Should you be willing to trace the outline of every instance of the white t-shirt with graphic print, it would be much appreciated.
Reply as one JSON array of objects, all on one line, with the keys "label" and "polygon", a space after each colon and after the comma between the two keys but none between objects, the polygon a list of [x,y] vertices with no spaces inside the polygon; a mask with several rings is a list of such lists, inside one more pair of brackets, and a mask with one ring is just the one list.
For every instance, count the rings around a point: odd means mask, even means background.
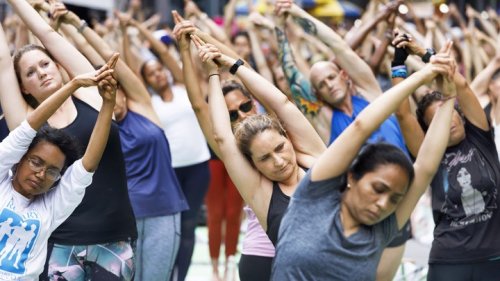
[{"label": "white t-shirt with graphic print", "polygon": [[26,152],[36,133],[25,120],[20,126],[10,133],[8,137],[0,144],[0,280],[38,280],[38,276],[43,270],[47,252],[47,242],[52,232],[62,223],[66,220],[82,200],[87,186],[91,183],[93,174],[85,170],[80,159],[70,166],[62,177],[59,184],[46,193],[38,196],[31,200],[18,193],[12,186],[12,178],[9,172],[13,165],[17,164]]}]

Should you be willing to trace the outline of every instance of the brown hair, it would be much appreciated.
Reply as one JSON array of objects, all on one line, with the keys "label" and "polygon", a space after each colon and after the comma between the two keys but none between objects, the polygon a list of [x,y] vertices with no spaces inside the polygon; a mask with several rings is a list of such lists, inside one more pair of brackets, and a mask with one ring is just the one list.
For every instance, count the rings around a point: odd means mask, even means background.
[{"label": "brown hair", "polygon": [[[18,82],[18,83],[22,88],[21,72],[20,65],[19,67],[19,62],[23,55],[31,51],[36,51],[34,50],[40,51],[44,53],[52,60],[54,60],[53,58],[47,50],[43,47],[38,45],[32,44],[28,44],[19,49],[14,55],[13,58],[13,64],[15,72]],[[23,93],[22,96],[31,107],[36,108],[39,104],[39,103],[31,94],[27,93]]]},{"label": "brown hair", "polygon": [[245,157],[249,162],[253,163],[251,156],[250,146],[255,136],[267,130],[274,130],[283,136],[287,137],[286,132],[277,118],[264,114],[262,115],[256,115],[248,117],[235,125],[235,129],[234,134],[238,147]]}]

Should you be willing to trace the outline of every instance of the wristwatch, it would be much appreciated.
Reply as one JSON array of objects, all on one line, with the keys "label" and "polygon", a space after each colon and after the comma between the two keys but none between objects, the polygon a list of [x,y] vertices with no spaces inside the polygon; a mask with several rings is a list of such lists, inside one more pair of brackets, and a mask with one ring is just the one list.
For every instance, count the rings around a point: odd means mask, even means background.
[{"label": "wristwatch", "polygon": [[430,60],[431,56],[435,55],[436,53],[436,51],[432,48],[428,48],[427,47],[426,52],[422,57],[422,61],[426,63],[428,63]]},{"label": "wristwatch", "polygon": [[238,59],[231,67],[229,70],[229,72],[233,75],[235,75],[236,72],[239,67],[245,63],[240,59]]}]

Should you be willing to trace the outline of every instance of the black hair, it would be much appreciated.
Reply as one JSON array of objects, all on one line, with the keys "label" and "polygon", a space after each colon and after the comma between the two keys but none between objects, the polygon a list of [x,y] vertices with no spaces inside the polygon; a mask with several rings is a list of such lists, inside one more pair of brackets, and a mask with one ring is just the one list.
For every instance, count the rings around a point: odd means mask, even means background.
[{"label": "black hair", "polygon": [[[432,91],[424,96],[417,104],[416,114],[417,118],[418,121],[422,129],[426,132],[428,128],[428,124],[426,124],[425,119],[424,120],[426,110],[433,104],[436,102],[441,101],[445,99],[440,91]],[[461,110],[458,105],[459,104],[455,104],[455,109],[463,119],[465,117],[464,116]]]},{"label": "black hair", "polygon": [[[408,156],[399,148],[391,144],[383,142],[366,144],[361,150],[350,166],[348,171],[354,180],[358,181],[367,173],[375,171],[379,166],[391,164],[396,165],[403,169],[405,171],[409,181],[409,185],[411,184],[415,176],[413,166]],[[345,189],[345,185],[341,186]]]},{"label": "black hair", "polygon": [[231,80],[227,82],[222,86],[222,92],[225,97],[229,92],[231,92],[237,90],[241,91],[244,96],[250,99],[252,99],[251,95],[250,95],[246,89],[242,84],[237,82],[233,80]]},{"label": "black hair", "polygon": [[147,87],[148,85],[146,78],[145,70],[146,66],[149,62],[154,61],[154,59],[149,59],[151,60],[144,61],[141,66],[140,69],[140,73],[143,80],[146,85]]},{"label": "black hair", "polygon": [[249,35],[247,31],[239,31],[237,32],[232,36],[230,40],[233,45],[237,37],[242,36],[246,38],[249,43],[251,42],[250,36]]},{"label": "black hair", "polygon": [[42,142],[47,142],[58,147],[62,151],[65,156],[65,161],[63,169],[61,170],[61,174],[63,174],[67,168],[74,162],[81,157],[81,148],[78,144],[79,142],[73,137],[62,130],[53,128],[45,124],[37,133],[35,137],[29,146],[28,151],[34,148],[38,144]]}]

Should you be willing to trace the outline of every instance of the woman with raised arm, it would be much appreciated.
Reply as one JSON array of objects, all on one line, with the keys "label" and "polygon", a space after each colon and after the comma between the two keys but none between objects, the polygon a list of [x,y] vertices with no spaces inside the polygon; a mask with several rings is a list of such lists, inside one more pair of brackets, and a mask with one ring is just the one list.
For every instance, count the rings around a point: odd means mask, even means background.
[{"label": "woman with raised arm", "polygon": [[[28,114],[26,118],[0,145],[0,242],[0,268],[3,280],[36,280],[43,270],[46,256],[48,239],[53,231],[70,216],[84,196],[86,188],[91,184],[93,173],[97,168],[107,143],[115,99],[116,81],[111,77],[112,67],[118,56],[114,56],[109,63],[97,71],[87,74],[78,75],[42,102],[38,107]],[[99,91],[103,98],[103,104],[84,155],[79,159],[79,147],[73,142],[73,138],[61,130],[46,126],[42,127],[71,94],[81,87],[86,87],[99,85]]]},{"label": "woman with raised arm", "polygon": [[447,98],[441,102],[421,149],[413,166],[408,156],[395,146],[385,143],[377,143],[369,144],[362,148],[369,136],[386,118],[396,110],[399,104],[419,86],[435,77],[438,72],[450,75],[453,71],[453,61],[449,56],[451,47],[449,43],[439,58],[440,64],[432,63],[403,82],[392,88],[368,105],[319,158],[302,180],[293,196],[279,232],[279,240],[272,275],[272,280],[375,280],[378,262],[385,247],[406,223],[418,200],[432,179],[441,159],[447,144],[455,97],[454,84],[446,83]]},{"label": "woman with raised arm", "polygon": [[208,187],[210,176],[208,162],[210,155],[206,142],[188,98],[185,85],[177,83],[170,83],[166,67],[171,71],[175,81],[182,83],[183,79],[181,69],[175,60],[169,55],[168,51],[161,41],[157,40],[151,33],[134,20],[130,19],[129,24],[138,28],[141,33],[148,39],[154,49],[159,55],[161,61],[153,60],[146,61],[142,66],[140,72],[142,77],[146,84],[153,92],[151,99],[154,109],[158,115],[161,126],[168,138],[172,155],[172,164],[190,209],[181,213],[181,242],[175,266],[177,279],[181,281],[185,279],[190,265],[195,242],[195,230],[198,220],[198,214]]},{"label": "woman with raised arm", "polygon": [[[221,196],[220,187],[212,189],[212,184],[209,188],[205,202],[207,207],[207,220],[209,231],[209,244],[212,263],[212,279],[216,281],[221,279],[219,272],[219,257],[222,222],[225,218],[225,252],[226,256],[224,276],[223,280],[234,281],[234,268],[236,263],[231,256],[236,254],[238,237],[240,228],[239,217],[241,213],[241,197],[228,175],[225,166],[217,156],[210,165],[219,168],[218,173],[224,173],[225,182],[231,181],[226,187],[226,196]],[[241,281],[265,281],[270,279],[271,266],[275,251],[274,246],[260,224],[251,208],[247,204],[244,208],[247,220],[247,226],[242,244],[241,255],[238,265],[238,272]],[[191,58],[189,34],[197,33],[198,31],[191,22],[183,19],[175,10],[172,14],[176,24],[174,31],[178,44],[183,66],[183,73],[189,98],[203,132],[215,155],[219,155],[212,131],[212,124],[207,100],[204,96]],[[233,125],[242,120],[257,113],[256,107],[253,98],[240,83],[232,81],[225,84],[222,88],[225,101],[231,114],[231,121]],[[212,175],[212,180],[219,180]],[[296,114],[301,114],[298,110]]]},{"label": "woman with raised arm", "polygon": [[[108,142],[99,167],[95,173],[92,184],[86,191],[82,202],[65,222],[60,225],[51,235],[48,249],[50,266],[55,274],[59,274],[71,266],[80,267],[82,276],[105,275],[110,279],[131,280],[133,276],[133,252],[132,243],[137,237],[135,220],[128,194],[123,155],[121,151],[118,126],[112,124]],[[92,66],[79,52],[48,25],[25,0],[13,0],[9,3],[31,31],[39,38],[46,48],[29,45],[18,50],[12,62],[5,40],[0,40],[0,83],[5,86],[0,90],[0,97],[8,125],[12,129],[19,125],[29,112],[63,86],[63,81],[58,66],[64,68],[71,78],[95,70]],[[49,125],[62,130],[75,138],[82,147],[87,147],[97,115],[102,103],[96,88],[77,89],[72,98],[68,98],[48,120]],[[83,247],[87,249],[84,256],[79,249]],[[12,82],[17,80],[19,84]]]},{"label": "woman with raised arm", "polygon": [[[138,233],[135,255],[135,280],[170,280],[171,274],[179,247],[181,230],[180,226],[181,212],[188,209],[188,205],[177,179],[173,168],[168,141],[163,130],[159,119],[153,108],[150,95],[140,78],[122,61],[118,60],[115,72],[121,87],[117,90],[117,99],[114,111],[117,122],[120,128],[120,136],[127,172],[127,178],[130,198],[136,218]],[[103,58],[108,58],[114,53],[101,37],[91,29],[85,29],[80,35],[75,28],[69,28],[69,32],[74,41],[83,35],[82,49],[93,48]],[[66,12],[62,18],[63,22],[78,27],[81,20],[72,12]],[[125,18],[120,17],[122,23]],[[94,63],[100,63],[97,59]]]},{"label": "woman with raised arm", "polygon": [[[262,227],[266,232],[273,243],[276,244],[278,231],[281,219],[288,205],[289,200],[301,178],[306,174],[305,169],[309,169],[317,158],[325,150],[325,146],[310,124],[293,103],[271,83],[243,64],[241,60],[236,60],[220,53],[218,49],[210,44],[206,44],[194,35],[193,39],[199,50],[199,54],[203,62],[209,78],[209,108],[214,140],[221,160],[223,161],[230,176],[245,201],[254,212]],[[281,122],[267,115],[258,115],[248,116],[237,124],[233,135],[230,115],[222,92],[219,77],[219,70],[214,59],[224,68],[229,68],[231,73],[237,76],[258,99],[264,101],[280,118]],[[244,114],[237,110],[233,114],[238,117]]]},{"label": "woman with raised arm", "polygon": [[[493,132],[486,115],[474,93],[463,76],[456,72],[453,77],[457,88],[457,107],[454,114],[446,150],[436,175],[431,183],[432,207],[435,224],[434,237],[430,252],[428,280],[434,281],[491,280],[492,276],[500,276],[500,242],[497,238],[500,224],[499,202],[500,174],[500,165],[498,159],[498,152],[495,147]],[[424,96],[417,104],[416,117],[411,113],[408,101],[399,108],[398,119],[410,151],[413,155],[424,145],[423,138],[425,132],[429,130],[429,124],[444,93],[434,91]],[[402,48],[411,54],[420,47],[413,42],[404,39],[401,33],[393,42],[397,48]],[[404,78],[394,77],[393,83]],[[404,66],[404,60],[400,63]]]}]

